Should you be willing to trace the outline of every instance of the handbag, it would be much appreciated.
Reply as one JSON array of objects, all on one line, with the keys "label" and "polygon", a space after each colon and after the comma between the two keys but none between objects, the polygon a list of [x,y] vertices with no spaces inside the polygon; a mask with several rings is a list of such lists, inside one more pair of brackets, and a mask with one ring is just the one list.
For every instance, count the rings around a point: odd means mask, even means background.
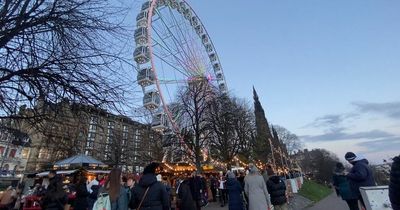
[{"label": "handbag", "polygon": [[145,198],[150,187],[147,187],[147,188],[142,198],[140,204],[139,202],[139,206],[135,209],[137,210],[141,210],[140,209]]}]

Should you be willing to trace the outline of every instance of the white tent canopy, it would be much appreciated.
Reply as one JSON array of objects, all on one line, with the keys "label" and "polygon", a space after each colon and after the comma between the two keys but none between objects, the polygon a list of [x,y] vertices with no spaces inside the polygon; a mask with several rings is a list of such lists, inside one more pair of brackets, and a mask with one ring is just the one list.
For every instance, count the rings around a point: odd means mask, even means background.
[{"label": "white tent canopy", "polygon": [[81,166],[86,164],[90,165],[101,166],[107,166],[104,163],[89,156],[87,156],[83,154],[80,154],[63,160],[61,160],[55,163],[54,166],[63,167],[61,166],[75,165],[79,165]]}]

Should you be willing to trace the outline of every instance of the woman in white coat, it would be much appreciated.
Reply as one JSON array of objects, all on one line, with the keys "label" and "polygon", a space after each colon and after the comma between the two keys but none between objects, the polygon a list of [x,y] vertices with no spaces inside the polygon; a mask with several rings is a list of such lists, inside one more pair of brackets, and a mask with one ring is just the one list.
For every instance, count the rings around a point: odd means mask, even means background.
[{"label": "woman in white coat", "polygon": [[245,192],[249,200],[249,210],[263,210],[270,209],[271,203],[269,194],[267,190],[266,183],[265,183],[263,178],[260,174],[258,169],[253,165],[249,165],[249,174],[247,175],[246,176],[244,180],[245,184]]}]

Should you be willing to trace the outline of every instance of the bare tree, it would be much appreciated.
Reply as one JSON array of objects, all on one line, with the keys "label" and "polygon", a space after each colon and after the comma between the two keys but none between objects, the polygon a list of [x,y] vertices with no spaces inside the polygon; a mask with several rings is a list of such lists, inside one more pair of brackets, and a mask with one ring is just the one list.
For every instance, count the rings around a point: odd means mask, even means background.
[{"label": "bare tree", "polygon": [[[124,31],[120,26],[116,14],[120,15],[123,11],[110,6],[107,1],[99,0],[4,0],[1,2],[0,15],[0,118],[7,118],[11,114],[15,114],[16,108],[22,105],[33,106],[39,98],[49,102],[55,103],[64,98],[77,102],[101,107],[120,108],[120,103],[124,102],[123,91],[125,86],[123,77],[120,77],[121,65],[125,61],[118,56],[121,52],[115,40],[124,40]],[[39,116],[40,112],[35,112],[31,117]]]},{"label": "bare tree", "polygon": [[231,167],[232,160],[241,150],[246,143],[251,141],[252,133],[252,117],[249,110],[244,104],[240,104],[239,99],[231,98],[227,95],[224,94],[214,98],[211,103],[208,121],[209,131],[211,134],[210,144],[211,154],[214,154],[213,158],[227,163],[228,169]]},{"label": "bare tree", "polygon": [[290,131],[283,127],[278,125],[274,125],[274,129],[275,129],[278,135],[280,140],[285,144],[289,154],[290,155],[295,154],[293,153],[297,151],[303,149],[304,145],[297,135],[290,132]]},{"label": "bare tree", "polygon": [[205,148],[211,133],[208,128],[207,123],[207,115],[209,111],[209,106],[210,100],[215,96],[215,90],[208,82],[206,78],[200,78],[191,80],[186,88],[181,88],[178,94],[177,101],[172,109],[177,123],[182,130],[179,137],[184,141],[185,145],[184,150],[187,156],[191,158],[195,164],[198,171],[202,171],[201,164],[202,160],[203,162],[202,148]]}]

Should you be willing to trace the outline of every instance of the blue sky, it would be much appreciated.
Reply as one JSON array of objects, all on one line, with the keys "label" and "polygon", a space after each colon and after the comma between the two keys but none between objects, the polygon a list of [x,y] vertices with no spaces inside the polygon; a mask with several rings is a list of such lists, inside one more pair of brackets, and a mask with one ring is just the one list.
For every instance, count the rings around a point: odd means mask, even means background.
[{"label": "blue sky", "polygon": [[287,128],[301,137],[309,148],[322,147],[332,151],[342,157],[346,151],[360,152],[376,163],[391,156],[399,154],[400,148],[400,85],[400,11],[400,1],[394,0],[379,1],[375,0],[317,0],[287,1],[255,0],[251,1],[237,0],[188,0],[206,27],[218,52],[230,91],[237,96],[252,100],[251,89],[254,84],[270,122]]}]

